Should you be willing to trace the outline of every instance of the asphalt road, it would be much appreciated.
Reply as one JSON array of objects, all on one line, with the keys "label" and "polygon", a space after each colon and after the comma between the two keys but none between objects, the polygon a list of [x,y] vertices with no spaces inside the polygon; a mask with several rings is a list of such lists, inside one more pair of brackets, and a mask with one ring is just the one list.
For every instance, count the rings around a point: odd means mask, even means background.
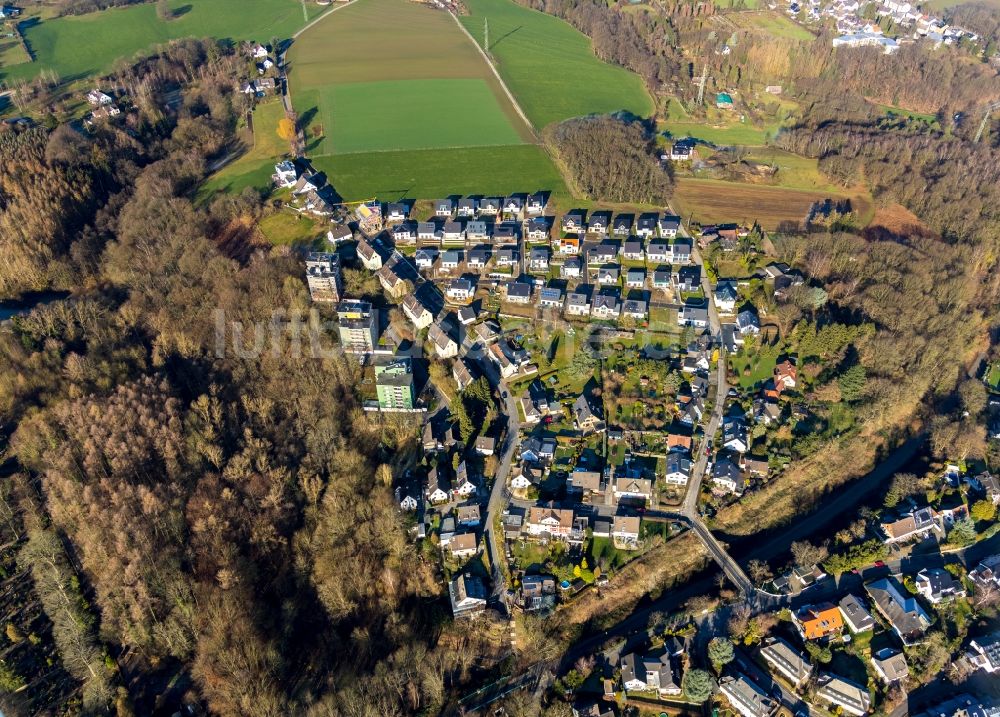
[{"label": "asphalt road", "polygon": [[520,424],[517,406],[513,396],[494,365],[478,347],[470,335],[466,335],[463,340],[461,354],[476,364],[490,383],[498,391],[499,409],[506,419],[506,427],[503,442],[500,447],[498,467],[488,501],[484,532],[484,539],[491,568],[494,597],[502,603],[505,590],[505,583],[500,561],[504,559],[504,552],[498,540],[495,527],[496,519],[503,510],[506,490],[506,477],[509,473],[514,453],[517,447]]}]

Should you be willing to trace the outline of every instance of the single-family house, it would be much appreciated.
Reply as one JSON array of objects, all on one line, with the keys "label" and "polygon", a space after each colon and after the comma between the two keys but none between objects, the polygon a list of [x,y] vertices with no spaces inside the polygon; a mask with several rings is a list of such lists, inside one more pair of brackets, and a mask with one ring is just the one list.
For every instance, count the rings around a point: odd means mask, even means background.
[{"label": "single-family house", "polygon": [[1000,672],[1000,631],[972,639],[967,654],[970,664],[977,669],[981,669],[990,675]]},{"label": "single-family house", "polygon": [[550,253],[548,247],[533,247],[529,253],[529,267],[531,271],[547,272],[549,268]]},{"label": "single-family house", "polygon": [[645,238],[652,237],[657,230],[659,217],[656,213],[642,213],[637,222],[635,232],[637,236]]},{"label": "single-family house", "polygon": [[875,672],[886,685],[903,682],[909,677],[908,665],[904,653],[890,647],[886,647],[871,655],[871,661]]},{"label": "single-family house", "polygon": [[574,512],[569,509],[561,509],[550,506],[533,506],[528,508],[524,528],[529,535],[536,537],[559,539],[573,538],[574,531]]},{"label": "single-family house", "polygon": [[574,418],[577,429],[586,434],[594,432],[603,431],[605,427],[604,421],[592,407],[587,399],[585,394],[581,394],[575,401],[572,408]]},{"label": "single-family house", "polygon": [[521,463],[512,473],[510,483],[511,488],[515,490],[524,490],[538,484],[542,477],[542,470],[526,463]]},{"label": "single-family house", "polygon": [[433,469],[428,473],[427,492],[427,498],[433,504],[438,504],[446,502],[450,499],[451,493],[451,484],[443,470]]},{"label": "single-family house", "polygon": [[642,322],[648,320],[648,305],[646,301],[642,299],[628,299],[622,303],[622,317],[631,319],[638,322]]},{"label": "single-family house", "polygon": [[603,243],[591,247],[587,254],[587,258],[588,264],[593,265],[611,264],[616,260],[618,253],[618,246],[608,243]]},{"label": "single-family house", "polygon": [[602,266],[597,269],[597,284],[604,286],[612,286],[618,284],[620,276],[620,268],[616,265],[609,264],[609,265]]},{"label": "single-family house", "polygon": [[723,430],[722,445],[727,449],[740,453],[746,453],[749,448],[747,427],[743,419],[738,417],[725,417],[723,420]]},{"label": "single-family house", "polygon": [[884,578],[868,584],[866,588],[876,608],[890,624],[905,645],[912,645],[920,642],[931,623],[930,618],[914,597],[907,595],[893,578]]},{"label": "single-family house", "polygon": [[567,491],[585,495],[593,495],[602,493],[602,474],[598,471],[590,471],[578,468],[571,472],[567,478],[566,485]]},{"label": "single-family house", "polygon": [[623,474],[617,474],[614,479],[613,486],[613,494],[616,500],[624,500],[644,502],[651,500],[653,493],[653,487],[652,482],[648,479],[630,476],[628,470]]},{"label": "single-family house", "polygon": [[465,244],[465,231],[462,223],[455,220],[449,220],[444,223],[442,230],[442,244],[453,246]]},{"label": "single-family house", "polygon": [[417,239],[417,223],[404,220],[397,224],[391,229],[391,233],[394,243],[398,245],[409,245],[415,243]]},{"label": "single-family house", "polygon": [[736,323],[738,329],[741,335],[746,336],[760,333],[760,325],[759,318],[755,310],[745,308],[738,313]]},{"label": "single-family house", "polygon": [[689,142],[676,142],[672,144],[669,157],[671,161],[687,161],[691,159],[693,151],[693,148]]},{"label": "single-family house", "polygon": [[619,318],[620,310],[617,297],[612,295],[598,294],[593,297],[591,312],[591,316],[596,319],[615,320]]},{"label": "single-family house", "polygon": [[566,278],[580,278],[583,270],[583,265],[581,260],[577,257],[570,257],[564,261],[560,270],[561,277]]},{"label": "single-family house", "polygon": [[471,242],[489,242],[490,238],[489,226],[486,221],[478,220],[468,220],[465,226],[467,240]]},{"label": "single-family house", "polygon": [[511,303],[520,304],[530,304],[532,291],[530,284],[519,281],[514,281],[506,285],[506,300]]},{"label": "single-family house", "polygon": [[666,291],[669,290],[671,283],[672,273],[669,267],[657,267],[652,274],[652,285],[654,289]]},{"label": "single-family house", "polygon": [[715,486],[722,491],[732,493],[741,494],[744,486],[744,480],[739,465],[727,456],[718,457],[712,467],[712,481]]},{"label": "single-family house", "polygon": [[590,293],[578,287],[578,288],[567,293],[564,309],[565,314],[569,316],[589,316],[591,311]]},{"label": "single-family house", "polygon": [[650,241],[646,249],[646,258],[651,263],[664,264],[669,263],[672,259],[672,253],[668,242],[660,239],[655,239]]},{"label": "single-family house", "polygon": [[564,300],[563,296],[563,292],[561,288],[553,286],[541,288],[539,295],[539,304],[542,308],[557,309],[561,308]]},{"label": "single-family house", "polygon": [[932,604],[938,604],[946,600],[966,596],[966,590],[960,581],[947,571],[941,568],[924,568],[917,573],[915,580],[917,592]]},{"label": "single-family house", "polygon": [[503,200],[501,197],[486,197],[480,201],[478,211],[481,216],[497,216],[500,212]]},{"label": "single-family house", "polygon": [[458,352],[458,346],[445,329],[440,322],[432,324],[428,333],[428,338],[434,347],[438,358],[451,358],[457,356]]},{"label": "single-family house", "polygon": [[677,283],[679,291],[688,292],[693,292],[698,291],[701,286],[701,269],[700,265],[694,264],[695,265],[683,266],[678,269],[677,276]]},{"label": "single-family house", "polygon": [[108,94],[98,89],[94,89],[87,93],[87,100],[90,105],[97,107],[111,105],[114,103],[114,99]]},{"label": "single-family house", "polygon": [[438,251],[433,248],[421,248],[416,250],[414,257],[415,264],[419,270],[429,270],[433,267],[438,255]]},{"label": "single-family house", "polygon": [[871,705],[870,695],[867,686],[863,686],[829,673],[823,673],[818,677],[816,696],[833,707],[839,707],[843,713],[863,717],[869,712]]},{"label": "single-family house", "polygon": [[686,264],[691,261],[692,251],[692,241],[688,238],[683,238],[675,237],[670,246],[671,252],[671,262],[679,264]]},{"label": "single-family house", "polygon": [[664,238],[672,238],[676,236],[680,228],[680,217],[673,215],[666,214],[658,219],[658,227],[659,235]]},{"label": "single-family house", "polygon": [[714,299],[717,310],[722,313],[732,313],[735,309],[736,303],[739,297],[737,289],[733,282],[725,281],[721,281],[716,286],[714,294]]},{"label": "single-family house", "polygon": [[467,363],[464,359],[459,359],[454,362],[452,372],[455,381],[459,391],[463,390],[473,383],[473,376]]},{"label": "single-family house", "polygon": [[386,217],[386,222],[391,223],[402,222],[407,220],[409,211],[407,205],[403,203],[391,203],[387,206]]},{"label": "single-family house", "polygon": [[509,196],[504,202],[502,208],[502,212],[506,220],[514,220],[519,219],[523,208],[522,201],[518,196]]},{"label": "single-family house", "polygon": [[298,169],[293,161],[289,160],[285,160],[275,165],[275,171],[272,178],[276,185],[283,188],[290,188],[294,186],[298,179],[299,173]]},{"label": "single-family house", "polygon": [[761,657],[775,670],[786,678],[797,688],[806,682],[812,674],[813,667],[805,655],[797,650],[786,641],[778,637],[766,638],[760,650]]},{"label": "single-family house", "polygon": [[453,249],[449,249],[444,251],[441,255],[440,268],[443,271],[448,272],[456,270],[462,262],[463,255],[461,251]]},{"label": "single-family house", "polygon": [[471,218],[475,216],[478,208],[478,204],[477,200],[471,197],[463,197],[458,200],[456,214],[458,217],[465,218]]},{"label": "single-family house", "polygon": [[900,543],[927,537],[933,534],[941,534],[942,530],[939,524],[937,513],[931,507],[924,507],[909,512],[893,520],[881,522],[880,527],[887,543]]},{"label": "single-family house", "polygon": [[555,247],[557,252],[562,256],[570,256],[574,257],[579,255],[582,244],[580,236],[576,234],[569,234],[555,240]]},{"label": "single-family house", "polygon": [[455,558],[466,558],[471,557],[478,552],[478,542],[475,532],[459,534],[455,536],[448,542],[447,549]]},{"label": "single-family house", "polygon": [[476,440],[475,444],[475,449],[478,454],[485,456],[489,456],[494,454],[496,446],[496,438],[491,436],[479,436]]},{"label": "single-family house", "polygon": [[612,228],[612,232],[615,236],[622,237],[628,236],[631,231],[634,217],[629,214],[619,214],[614,217]]},{"label": "single-family house", "polygon": [[641,520],[638,516],[632,516],[618,515],[613,518],[611,537],[617,541],[632,546],[637,545],[639,540]]},{"label": "single-family house", "polygon": [[620,661],[620,670],[623,688],[628,692],[655,692],[662,696],[679,695],[681,691],[679,675],[674,671],[670,654],[665,652],[658,656],[645,656],[634,653],[630,653],[622,657]]},{"label": "single-family house", "polygon": [[[670,485],[686,486],[690,478],[692,464],[691,459],[678,451],[668,453],[666,461],[666,467],[665,482]],[[688,437],[688,445],[690,445],[690,437]]]},{"label": "single-family house", "polygon": [[486,589],[481,579],[469,573],[457,575],[449,584],[449,595],[454,618],[471,617],[484,611],[486,607],[487,599]]},{"label": "single-family house", "polygon": [[591,213],[587,227],[587,233],[598,235],[606,235],[609,230],[609,226],[611,219],[611,212],[602,210]]},{"label": "single-family house", "polygon": [[773,374],[773,379],[776,386],[781,385],[785,388],[790,389],[794,389],[797,384],[797,367],[790,359],[786,358],[776,365]]},{"label": "single-family house", "polygon": [[626,279],[625,284],[627,288],[644,288],[646,281],[646,274],[644,269],[640,268],[629,268],[626,273]]},{"label": "single-family house", "polygon": [[849,593],[837,604],[844,622],[852,633],[863,633],[874,629],[876,624],[875,620],[872,615],[868,612],[867,607],[861,599]]},{"label": "single-family house", "polygon": [[780,703],[769,696],[766,691],[741,672],[737,672],[732,675],[725,675],[719,682],[719,690],[733,709],[743,717],[771,717],[777,713]]},{"label": "single-family house", "polygon": [[517,365],[508,357],[499,344],[494,344],[489,347],[487,355],[497,366],[503,378],[508,378],[517,373]]},{"label": "single-family house", "polygon": [[472,270],[482,271],[488,263],[490,258],[490,253],[488,248],[484,247],[475,247],[468,252],[467,262],[467,267]]},{"label": "single-family house", "polygon": [[548,220],[543,217],[534,217],[527,225],[526,236],[528,241],[532,243],[548,243],[550,239],[550,232]]},{"label": "single-family house", "polygon": [[622,257],[627,260],[632,261],[641,261],[645,259],[645,253],[643,249],[643,244],[641,240],[635,239],[637,240],[628,240],[623,243],[622,248]]},{"label": "single-family house", "polygon": [[518,262],[519,257],[517,249],[512,247],[500,247],[495,250],[494,257],[495,265],[499,267],[514,267]]},{"label": "single-family house", "polygon": [[461,461],[456,470],[455,490],[460,496],[465,497],[471,496],[477,491],[477,487],[470,479],[467,466],[465,461]]},{"label": "single-family house", "polygon": [[805,606],[798,611],[791,614],[794,623],[805,640],[818,640],[841,634],[844,626],[843,618],[838,606],[828,603]]},{"label": "single-family house", "polygon": [[568,234],[578,234],[586,232],[586,215],[583,210],[575,209],[566,213],[563,217],[561,225],[562,232]]},{"label": "single-family house", "polygon": [[983,591],[1000,590],[1000,554],[985,557],[974,569],[969,572],[968,576],[972,581],[977,591]]},{"label": "single-family house", "polygon": [[456,278],[451,281],[446,291],[446,296],[449,300],[456,301],[467,301],[473,298],[475,291],[473,283],[468,278]]},{"label": "single-family house", "polygon": [[435,217],[451,218],[455,210],[455,205],[453,200],[449,199],[444,199],[435,201]]},{"label": "single-family house", "polygon": [[430,326],[433,321],[433,316],[429,310],[425,307],[415,295],[411,294],[404,297],[402,304],[403,312],[414,325],[419,330]]},{"label": "single-family house", "polygon": [[418,222],[417,233],[418,239],[423,242],[440,243],[444,235],[439,231],[435,222],[425,222]]},{"label": "single-family house", "polygon": [[539,215],[544,213],[547,205],[547,194],[540,192],[528,195],[526,206],[526,210],[529,215]]}]

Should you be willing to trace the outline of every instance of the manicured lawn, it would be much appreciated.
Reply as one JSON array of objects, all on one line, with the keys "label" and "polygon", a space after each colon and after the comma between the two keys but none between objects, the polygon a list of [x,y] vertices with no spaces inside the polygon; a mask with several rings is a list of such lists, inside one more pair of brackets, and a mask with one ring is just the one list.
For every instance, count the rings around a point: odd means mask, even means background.
[{"label": "manicured lawn", "polygon": [[[772,376],[780,351],[778,347],[765,346],[752,349],[748,352],[742,350],[739,355],[731,356],[731,367],[742,387],[746,389],[752,388],[764,382]],[[749,368],[749,372],[745,374],[745,368]]]},{"label": "manicured lawn", "polygon": [[447,13],[405,0],[362,0],[326,17],[297,39],[288,53],[291,95],[310,139],[309,150],[312,156],[339,155],[344,153],[453,147],[510,145],[533,140],[530,129],[520,120],[489,67],[476,48]]},{"label": "manicured lawn", "polygon": [[507,118],[486,81],[481,79],[437,79],[369,82],[337,85],[322,93],[325,116],[332,118],[332,131],[328,130],[327,153],[340,154],[378,150],[419,149],[519,144],[521,139]]},{"label": "manicured lawn", "polygon": [[158,19],[154,2],[94,12],[84,15],[44,19],[28,18],[20,26],[36,58],[35,62],[0,69],[3,79],[33,78],[44,69],[52,69],[64,80],[68,81],[108,71],[117,58],[128,59],[141,52],[148,52],[154,45],[178,38],[207,36],[237,41],[247,39],[269,42],[272,37],[287,38],[306,23],[306,17],[314,18],[326,9],[314,3],[302,3],[296,0],[171,0],[170,6],[181,13],[170,22]]},{"label": "manicured lawn", "polygon": [[401,198],[431,199],[452,194],[503,194],[548,190],[565,198],[568,194],[560,174],[542,149],[534,145],[515,145],[503,147],[481,147],[441,150],[418,150],[395,152],[378,152],[316,157],[312,162],[317,169],[325,171],[339,194],[348,202],[378,197],[385,202]]},{"label": "manicured lawn", "polygon": [[650,116],[653,105],[640,77],[622,68],[606,63],[595,57],[590,39],[559,18],[523,7],[509,0],[465,0],[471,14],[461,18],[463,24],[482,46],[484,39],[484,20],[489,20],[490,52],[504,80],[535,127],[540,129],[551,123],[593,113],[605,113],[625,110],[641,116]]}]

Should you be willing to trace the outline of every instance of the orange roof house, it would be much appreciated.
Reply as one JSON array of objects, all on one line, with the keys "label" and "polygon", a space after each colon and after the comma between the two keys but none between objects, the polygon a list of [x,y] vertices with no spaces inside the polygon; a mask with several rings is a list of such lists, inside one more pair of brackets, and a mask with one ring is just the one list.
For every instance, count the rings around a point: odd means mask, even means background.
[{"label": "orange roof house", "polygon": [[793,614],[794,619],[804,639],[809,640],[819,639],[840,633],[844,625],[842,616],[837,606],[829,603],[825,603],[820,605],[803,607],[798,613]]}]

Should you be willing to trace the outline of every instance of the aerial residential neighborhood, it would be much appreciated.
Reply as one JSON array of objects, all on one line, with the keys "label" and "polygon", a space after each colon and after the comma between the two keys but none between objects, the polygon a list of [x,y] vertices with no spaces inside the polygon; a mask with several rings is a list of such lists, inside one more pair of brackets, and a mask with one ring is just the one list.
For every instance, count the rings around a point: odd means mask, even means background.
[{"label": "aerial residential neighborhood", "polygon": [[[428,203],[362,203],[331,232],[356,237],[356,255],[331,239],[331,253],[307,256],[307,278],[314,303],[337,301],[341,322],[358,320],[338,278],[346,260],[379,277],[381,297],[365,296],[371,316],[357,360],[374,363],[374,388],[366,409],[386,414],[414,410],[423,425],[423,458],[395,487],[399,509],[416,521],[413,536],[438,547],[455,619],[476,618],[491,610],[546,619],[593,590],[599,594],[621,579],[615,575],[655,544],[693,532],[713,553],[718,545],[705,528],[714,513],[743,501],[788,467],[789,456],[769,452],[770,436],[818,411],[804,400],[801,356],[775,350],[768,374],[748,383],[734,369],[748,357],[781,345],[763,310],[750,299],[762,289],[777,298],[810,279],[781,261],[764,264],[752,292],[740,281],[722,279],[701,257],[737,249],[726,237],[751,232],[736,225],[702,227],[694,237],[670,211],[622,213],[573,209],[553,217],[543,191],[504,198],[465,197]],[[939,630],[936,613],[996,592],[994,554],[976,566],[945,562],[908,570],[895,556],[945,541],[976,499],[995,506],[1000,496],[991,477],[950,464],[941,479],[967,501],[926,504],[910,498],[858,523],[870,538],[831,563],[825,548],[811,564],[795,560],[785,575],[758,570],[752,578],[724,551],[714,558],[758,619],[773,627],[736,650],[735,671],[716,666],[718,696],[746,717],[831,708],[859,717],[870,712],[875,699],[915,680],[909,656]],[[670,704],[683,700],[684,670],[698,670],[693,638],[706,628],[697,616],[674,624],[673,633],[633,636],[613,659],[592,655],[603,692],[590,707],[581,696],[580,715],[625,704],[634,696]],[[991,642],[970,641],[960,661],[972,672],[992,670]],[[611,343],[635,347],[631,360],[605,348]],[[495,417],[478,428],[464,423],[466,415]],[[848,669],[829,654],[863,657]],[[630,390],[649,401],[641,410],[628,399]],[[399,305],[403,323],[390,317]]]}]

